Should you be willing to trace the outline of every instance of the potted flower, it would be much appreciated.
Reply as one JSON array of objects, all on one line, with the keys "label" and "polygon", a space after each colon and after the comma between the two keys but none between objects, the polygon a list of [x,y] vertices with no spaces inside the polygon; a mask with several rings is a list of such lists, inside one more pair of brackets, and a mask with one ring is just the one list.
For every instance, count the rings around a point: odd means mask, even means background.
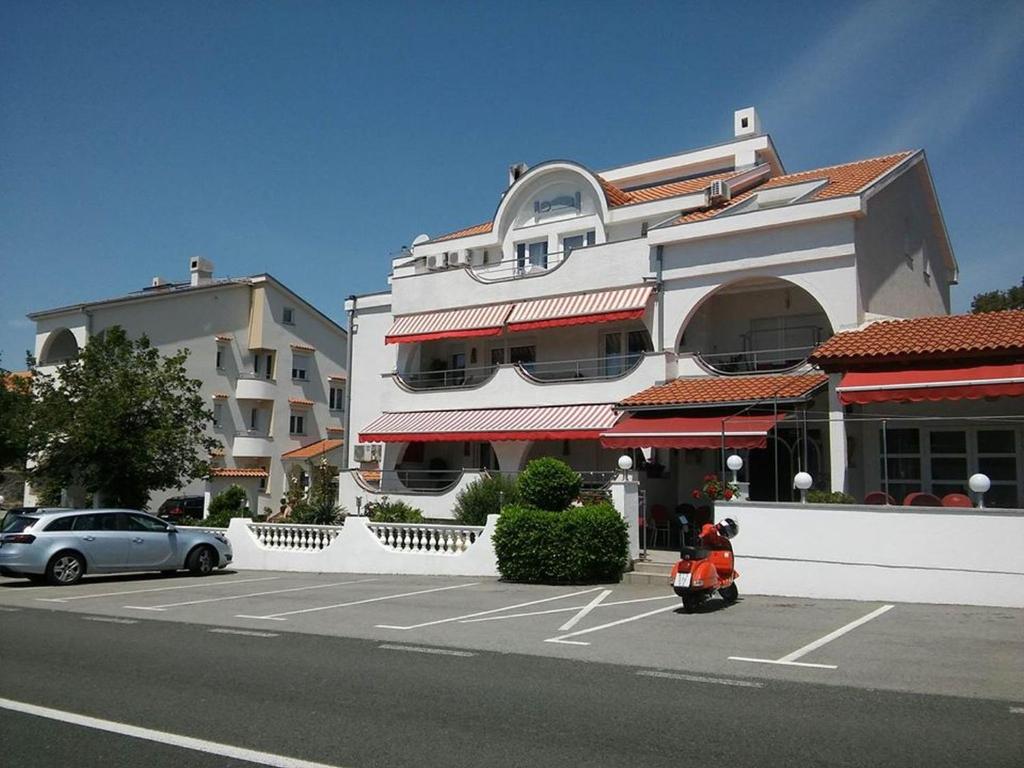
[{"label": "potted flower", "polygon": [[716,474],[710,473],[704,476],[702,486],[693,490],[691,495],[694,499],[700,501],[703,497],[709,499],[713,508],[715,500],[722,499],[729,501],[737,494],[738,489],[735,485],[725,482]]}]

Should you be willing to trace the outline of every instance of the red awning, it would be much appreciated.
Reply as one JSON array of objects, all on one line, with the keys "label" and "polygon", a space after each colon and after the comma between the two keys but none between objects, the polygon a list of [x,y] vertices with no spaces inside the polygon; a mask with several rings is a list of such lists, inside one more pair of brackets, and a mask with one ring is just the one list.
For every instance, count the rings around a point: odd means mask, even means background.
[{"label": "red awning", "polygon": [[646,310],[648,301],[653,291],[653,286],[645,285],[637,287],[576,294],[558,297],[538,299],[517,303],[508,319],[508,330],[514,332],[561,326],[600,323],[641,318]]},{"label": "red awning", "polygon": [[784,413],[777,416],[770,415],[706,416],[655,416],[637,415],[629,416],[601,435],[601,446],[608,448],[659,447],[665,448],[706,449],[722,448],[723,433],[726,448],[764,448],[767,444],[767,433],[786,417]]},{"label": "red awning", "polygon": [[359,434],[360,442],[506,441],[519,440],[595,440],[614,425],[618,417],[610,403],[526,408],[484,409],[386,413],[365,427]]},{"label": "red awning", "polygon": [[875,372],[849,373],[843,376],[837,389],[840,401],[843,405],[888,402],[913,402],[1024,396],[1024,363],[1005,364],[929,370],[906,370]]},{"label": "red awning", "polygon": [[448,339],[499,335],[513,305],[509,303],[494,305],[490,305],[417,314],[398,317],[385,337],[385,344],[421,342],[438,339]]}]

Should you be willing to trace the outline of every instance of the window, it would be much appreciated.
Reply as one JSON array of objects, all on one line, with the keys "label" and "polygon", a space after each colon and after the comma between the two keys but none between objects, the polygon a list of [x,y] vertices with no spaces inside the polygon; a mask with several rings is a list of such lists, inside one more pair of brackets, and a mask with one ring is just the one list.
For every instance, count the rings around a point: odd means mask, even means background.
[{"label": "window", "polygon": [[931,492],[940,497],[950,493],[966,493],[966,480],[968,476],[967,435],[962,431],[935,431],[929,433],[931,483]]},{"label": "window", "polygon": [[218,345],[216,350],[215,361],[215,365],[218,370],[223,369],[223,351],[222,347]]},{"label": "window", "polygon": [[604,375],[611,376],[617,376],[630,369],[640,358],[644,352],[650,349],[647,333],[641,330],[624,332],[620,331],[605,334],[605,339],[603,352],[604,362]]},{"label": "window", "polygon": [[46,527],[45,531],[71,531],[75,517],[69,516],[57,518],[57,519],[53,521]]},{"label": "window", "polygon": [[282,323],[289,325],[294,325],[294,309],[290,307],[284,307],[282,311]]},{"label": "window", "polygon": [[259,409],[255,407],[251,409],[249,427],[251,431],[259,431],[261,422]]},{"label": "window", "polygon": [[293,354],[292,375],[292,380],[301,380],[303,381],[307,379],[308,356],[303,355]]},{"label": "window", "polygon": [[573,249],[595,244],[595,230],[591,230],[587,232],[562,238],[562,249],[567,256]]},{"label": "window", "polygon": [[1017,458],[1015,434],[1013,430],[990,430],[986,429],[977,431],[978,471],[988,476],[991,481],[991,488],[985,495],[986,506],[1005,507],[1018,507]]},{"label": "window", "polygon": [[887,471],[888,481],[888,491],[898,505],[909,493],[922,491],[921,454],[920,430],[907,428],[880,430],[881,461],[883,461],[881,477],[884,485]]},{"label": "window", "polygon": [[517,271],[521,273],[527,271],[527,266],[533,268],[546,269],[548,264],[548,243],[546,239],[529,243],[520,243],[516,244]]},{"label": "window", "polygon": [[142,532],[167,533],[167,526],[162,522],[153,518],[140,515],[127,515],[128,526],[128,530]]},{"label": "window", "polygon": [[292,413],[290,417],[289,426],[289,432],[293,435],[305,435],[304,415]]},{"label": "window", "polygon": [[333,411],[339,410],[343,410],[344,406],[344,386],[331,385],[329,389],[329,409]]},{"label": "window", "polygon": [[262,353],[256,352],[254,356],[253,370],[257,377],[262,377],[269,380],[274,379],[274,356],[273,352]]},{"label": "window", "polygon": [[218,402],[213,404],[213,417],[212,422],[214,427],[218,427],[222,425],[223,415],[223,404]]}]

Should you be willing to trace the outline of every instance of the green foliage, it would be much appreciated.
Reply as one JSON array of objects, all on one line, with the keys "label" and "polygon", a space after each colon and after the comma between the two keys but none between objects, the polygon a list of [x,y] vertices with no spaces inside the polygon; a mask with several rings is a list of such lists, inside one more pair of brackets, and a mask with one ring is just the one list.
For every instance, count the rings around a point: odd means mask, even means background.
[{"label": "green foliage", "polygon": [[123,329],[115,325],[91,339],[77,358],[61,365],[53,377],[34,372],[35,404],[28,448],[38,463],[29,471],[33,485],[49,481],[64,487],[80,486],[106,506],[145,508],[152,491],[183,486],[188,482],[208,475],[207,456],[220,443],[206,432],[213,415],[200,394],[200,381],[186,376],[187,349],[165,358],[145,337],[131,341]]},{"label": "green foliage", "polygon": [[583,583],[619,581],[628,563],[628,537],[625,522],[610,503],[604,502],[556,512],[521,506],[507,506],[498,521],[493,540],[500,573],[507,581],[533,583]]},{"label": "green foliage", "polygon": [[554,511],[564,510],[578,498],[583,479],[564,462],[549,456],[532,460],[520,475],[518,481],[519,498],[524,505],[543,510]]},{"label": "green foliage", "polygon": [[310,482],[308,494],[304,492],[302,480],[302,469],[295,467],[289,477],[289,488],[284,501],[290,509],[288,521],[301,524],[330,525],[340,522],[345,516],[346,509],[337,503],[337,488],[335,484],[338,470],[325,462],[313,462],[308,463]]},{"label": "green foliage", "polygon": [[13,467],[24,467],[28,454],[29,432],[32,414],[32,386],[30,377],[12,375],[0,364],[0,468]]},{"label": "green foliage", "polygon": [[456,521],[468,525],[485,525],[487,516],[493,514],[500,514],[503,506],[517,503],[519,498],[517,483],[514,479],[502,474],[483,476],[467,485],[457,496],[454,512]]},{"label": "green foliage", "polygon": [[1012,286],[1004,291],[998,290],[977,294],[973,297],[971,307],[972,313],[978,313],[1014,309],[1024,309],[1024,276],[1020,286]]},{"label": "green foliage", "polygon": [[371,521],[375,522],[398,523],[418,523],[423,522],[422,510],[413,507],[402,501],[390,501],[387,496],[383,496],[380,501],[367,503],[364,508]]},{"label": "green foliage", "polygon": [[810,503],[833,504],[852,504],[856,503],[855,497],[840,491],[832,492],[821,490],[810,490],[807,494],[807,501]]},{"label": "green foliage", "polygon": [[201,524],[205,526],[226,528],[230,523],[230,519],[234,517],[246,517],[249,513],[246,504],[247,498],[244,489],[237,484],[233,484],[210,500],[208,511],[208,516]]}]

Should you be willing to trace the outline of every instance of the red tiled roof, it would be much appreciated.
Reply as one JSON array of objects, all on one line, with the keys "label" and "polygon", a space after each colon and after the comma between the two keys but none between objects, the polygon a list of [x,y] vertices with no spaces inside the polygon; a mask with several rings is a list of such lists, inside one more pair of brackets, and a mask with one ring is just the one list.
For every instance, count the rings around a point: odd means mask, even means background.
[{"label": "red tiled roof", "polygon": [[312,458],[329,452],[343,445],[344,440],[336,439],[323,439],[282,454],[282,459],[303,459]]},{"label": "red tiled roof", "polygon": [[331,374],[327,376],[328,380],[337,380],[344,381],[347,379],[347,375],[343,373],[339,374]]},{"label": "red tiled roof", "polygon": [[230,335],[222,335],[224,334],[215,336],[215,340],[218,342],[231,342],[234,338]]},{"label": "red tiled roof", "polygon": [[289,398],[289,403],[294,406],[305,407],[312,407],[315,403],[311,400],[302,398]]},{"label": "red tiled roof", "polygon": [[618,403],[623,408],[643,406],[720,405],[731,403],[745,403],[776,399],[799,399],[808,395],[827,381],[827,376],[819,373],[790,375],[710,376],[680,378],[662,385],[651,387]]},{"label": "red tiled roof", "polygon": [[625,192],[612,183],[600,176],[597,176],[598,181],[604,192],[609,207],[615,207],[631,203],[631,197],[630,193]]},{"label": "red tiled roof", "polygon": [[627,193],[630,199],[630,203],[648,202],[698,192],[702,190],[714,181],[729,178],[737,175],[736,171],[730,170],[722,172],[681,180],[633,190]]},{"label": "red tiled roof", "polygon": [[831,367],[848,362],[864,363],[927,358],[957,358],[965,355],[974,358],[988,354],[996,356],[1024,352],[1024,310],[1008,310],[999,312],[923,317],[900,320],[879,321],[859,330],[838,333],[815,350],[809,358],[814,362]]},{"label": "red tiled roof", "polygon": [[211,396],[215,400],[221,400],[228,399],[229,395],[223,392],[216,392]]},{"label": "red tiled roof", "polygon": [[268,477],[268,471],[263,468],[228,468],[220,467],[220,468],[210,468],[210,477],[256,478],[264,478]]},{"label": "red tiled roof", "polygon": [[303,344],[297,343],[291,343],[290,346],[292,350],[311,353],[315,352],[315,348],[311,346]]},{"label": "red tiled roof", "polygon": [[438,242],[450,240],[473,235],[488,233],[492,231],[493,225],[492,220],[481,224],[475,225],[451,232],[441,235],[432,239],[431,242]]}]

